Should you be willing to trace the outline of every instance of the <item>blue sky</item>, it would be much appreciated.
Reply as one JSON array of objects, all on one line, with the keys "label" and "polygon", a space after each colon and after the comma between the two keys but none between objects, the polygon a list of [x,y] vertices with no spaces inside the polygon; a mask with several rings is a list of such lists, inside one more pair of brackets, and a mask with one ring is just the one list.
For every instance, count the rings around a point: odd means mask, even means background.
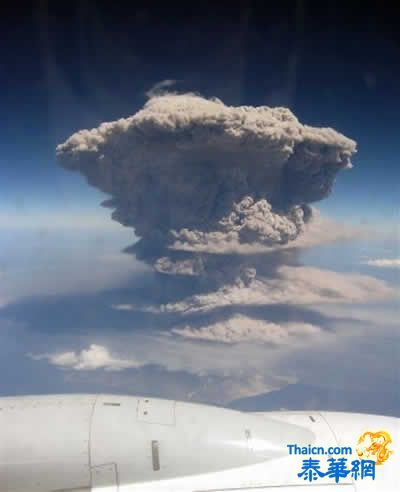
[{"label": "blue sky", "polygon": [[[136,29],[130,29],[119,9],[95,12],[101,22],[111,14],[121,28],[116,32],[94,28],[89,15],[82,20],[87,40],[80,40],[74,24],[75,10],[62,20],[56,8],[50,24],[35,25],[34,9],[21,19],[21,32],[10,29],[17,20],[11,11],[6,46],[6,76],[1,82],[0,100],[2,105],[0,172],[0,369],[0,394],[97,391],[147,394],[228,404],[249,396],[254,409],[286,406],[307,408],[311,403],[322,409],[326,400],[338,410],[371,411],[400,415],[400,404],[396,385],[399,381],[398,287],[400,282],[398,266],[375,266],[367,262],[375,259],[399,260],[399,196],[400,170],[397,153],[400,76],[394,61],[398,51],[391,32],[378,22],[376,31],[364,28],[370,16],[361,17],[354,31],[336,13],[324,31],[316,28],[327,21],[324,13],[308,12],[308,20],[299,34],[286,27],[292,17],[284,12],[250,12],[249,24],[244,24],[240,10],[218,15],[220,27],[202,11],[199,26],[190,24],[190,17],[172,12],[169,24],[157,9],[130,11]],[[149,267],[121,250],[135,241],[134,231],[111,220],[110,211],[99,206],[107,196],[88,185],[81,176],[62,169],[55,160],[55,146],[77,130],[133,114],[145,103],[145,91],[165,78],[177,79],[177,90],[191,90],[222,98],[227,104],[289,105],[302,123],[332,127],[357,141],[358,147],[353,169],[341,173],[330,197],[316,205],[323,216],[354,230],[361,225],[365,230],[353,238],[299,250],[298,265],[350,275],[361,274],[382,283],[366,285],[359,302],[310,301],[258,308],[256,320],[300,322],[321,328],[315,336],[272,344],[247,341],[231,344],[207,341],[174,334],[176,327],[182,330],[182,321],[172,315],[162,318],[155,308],[165,292]],[[375,293],[390,288],[393,295],[374,299]],[[168,41],[164,47],[154,40],[155,34]],[[341,289],[355,289],[354,278]],[[207,26],[211,39],[205,40],[201,33]],[[295,72],[287,69],[295,53]],[[135,309],[115,309],[120,306],[135,305]],[[249,308],[241,308],[239,315],[248,315]]]}]

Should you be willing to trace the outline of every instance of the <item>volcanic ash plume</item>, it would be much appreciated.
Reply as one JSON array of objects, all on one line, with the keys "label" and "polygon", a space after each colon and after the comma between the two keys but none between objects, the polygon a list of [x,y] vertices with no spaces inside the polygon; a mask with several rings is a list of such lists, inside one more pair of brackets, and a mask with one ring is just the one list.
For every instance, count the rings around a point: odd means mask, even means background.
[{"label": "volcanic ash plume", "polygon": [[163,274],[210,277],[219,271],[236,270],[226,266],[229,254],[241,255],[241,261],[236,261],[238,274],[245,284],[257,274],[248,259],[252,249],[270,251],[288,244],[299,236],[312,215],[311,203],[328,196],[338,170],[351,167],[350,160],[356,149],[356,143],[330,128],[315,128],[301,124],[288,109],[250,106],[230,107],[216,99],[208,100],[196,94],[153,96],[140,111],[128,118],[102,124],[96,129],[78,131],[56,149],[61,166],[82,173],[92,185],[112,196],[103,205],[114,209],[113,218],[122,224],[133,228],[140,239],[132,248],[135,254]]}]

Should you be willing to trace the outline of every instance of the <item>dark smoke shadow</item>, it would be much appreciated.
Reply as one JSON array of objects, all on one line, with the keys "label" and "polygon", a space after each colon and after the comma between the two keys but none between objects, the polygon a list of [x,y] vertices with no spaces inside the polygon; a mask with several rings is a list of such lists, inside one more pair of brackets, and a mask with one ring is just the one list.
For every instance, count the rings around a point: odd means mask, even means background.
[{"label": "dark smoke shadow", "polygon": [[[206,313],[185,313],[151,312],[145,311],[146,306],[154,306],[155,299],[165,302],[167,285],[160,285],[147,275],[135,279],[135,286],[110,289],[93,294],[61,295],[33,297],[10,304],[1,310],[2,317],[23,324],[29,331],[52,334],[89,334],[126,333],[131,332],[152,334],[160,332],[168,332],[174,328],[189,325],[194,328],[228,320],[237,315],[275,323],[302,322],[315,325],[327,332],[333,332],[336,323],[345,322],[365,326],[367,322],[349,317],[336,317],[332,319],[308,307],[282,305],[238,305],[217,307]],[[115,309],[115,306],[122,305],[137,306],[127,310]],[[169,298],[178,300],[182,294],[174,292]],[[153,287],[158,284],[157,290]]]}]

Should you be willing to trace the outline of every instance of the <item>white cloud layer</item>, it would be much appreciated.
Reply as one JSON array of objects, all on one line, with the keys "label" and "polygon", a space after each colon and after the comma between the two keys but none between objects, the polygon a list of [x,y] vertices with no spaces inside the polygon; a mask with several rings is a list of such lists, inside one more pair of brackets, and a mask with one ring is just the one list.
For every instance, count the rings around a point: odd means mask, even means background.
[{"label": "white cloud layer", "polygon": [[396,258],[394,259],[371,259],[364,262],[366,264],[373,267],[384,268],[391,268],[395,269],[396,268],[400,268],[400,258]]},{"label": "white cloud layer", "polygon": [[104,346],[96,344],[91,344],[88,349],[84,349],[79,352],[72,351],[62,352],[53,354],[33,355],[29,355],[35,360],[47,359],[49,363],[58,367],[68,369],[79,371],[91,371],[99,369],[103,369],[107,371],[119,371],[134,368],[138,368],[144,365],[133,359],[129,359],[114,357],[110,354],[109,350]]},{"label": "white cloud layer", "polygon": [[188,339],[215,342],[219,342],[228,344],[256,342],[277,345],[288,343],[292,343],[297,338],[306,338],[310,336],[315,336],[321,332],[320,328],[314,325],[308,323],[296,322],[284,323],[278,324],[259,319],[254,319],[238,314],[232,317],[232,318],[197,328],[189,325],[179,328],[173,328],[172,333]]}]

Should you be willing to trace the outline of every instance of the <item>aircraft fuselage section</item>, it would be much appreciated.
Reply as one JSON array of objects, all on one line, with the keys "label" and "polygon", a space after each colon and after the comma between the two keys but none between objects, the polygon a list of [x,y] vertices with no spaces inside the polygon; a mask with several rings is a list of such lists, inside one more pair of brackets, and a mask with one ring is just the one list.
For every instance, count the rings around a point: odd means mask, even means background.
[{"label": "aircraft fuselage section", "polygon": [[[295,443],[299,446],[338,444],[338,439],[323,415],[316,413],[310,417],[309,412],[250,414],[217,407],[157,399],[110,395],[57,395],[38,397],[0,398],[0,492],[84,492],[88,491],[127,492],[163,490],[220,490],[230,488],[246,489],[265,487],[285,487],[285,491],[301,484],[293,468],[297,464],[288,454],[288,443]],[[356,490],[349,476],[341,485]],[[344,417],[332,417],[339,429]],[[397,419],[387,419],[394,425],[398,429]]]}]

